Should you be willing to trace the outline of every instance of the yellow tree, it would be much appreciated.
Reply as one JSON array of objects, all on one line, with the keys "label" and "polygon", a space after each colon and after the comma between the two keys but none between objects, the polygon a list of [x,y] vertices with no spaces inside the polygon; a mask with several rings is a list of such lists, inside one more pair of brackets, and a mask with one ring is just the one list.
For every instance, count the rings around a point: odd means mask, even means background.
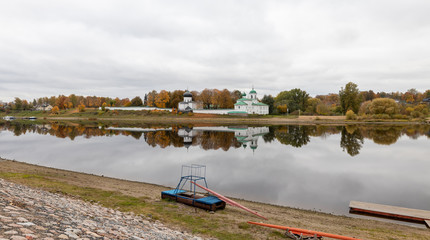
[{"label": "yellow tree", "polygon": [[160,108],[166,108],[166,106],[170,99],[169,94],[167,91],[163,90],[156,96],[155,102],[156,106]]},{"label": "yellow tree", "polygon": [[213,91],[209,89],[205,89],[201,92],[200,96],[200,100],[203,104],[203,106],[205,109],[209,109],[211,105],[211,100],[213,93]]},{"label": "yellow tree", "polygon": [[150,108],[151,107],[155,106],[155,102],[157,95],[157,91],[153,90],[154,91],[149,92],[147,96],[147,104]]},{"label": "yellow tree", "polygon": [[219,104],[220,108],[225,109],[235,108],[234,107],[233,99],[231,97],[231,93],[226,89],[225,89],[220,93],[219,100]]},{"label": "yellow tree", "polygon": [[51,110],[51,113],[54,114],[58,114],[59,112],[59,107],[58,106],[54,106]]},{"label": "yellow tree", "polygon": [[214,89],[213,92],[213,94],[211,98],[211,103],[213,108],[218,109],[220,107],[221,103],[221,91],[217,90],[219,89]]}]

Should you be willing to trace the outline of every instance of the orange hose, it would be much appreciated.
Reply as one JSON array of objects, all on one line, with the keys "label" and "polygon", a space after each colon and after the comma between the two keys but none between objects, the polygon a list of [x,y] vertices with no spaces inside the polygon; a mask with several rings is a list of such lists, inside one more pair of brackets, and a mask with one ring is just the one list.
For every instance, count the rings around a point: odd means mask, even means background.
[{"label": "orange hose", "polygon": [[248,221],[249,224],[253,224],[267,227],[279,229],[284,230],[288,230],[293,232],[315,235],[315,234],[319,236],[328,237],[336,239],[347,240],[360,240],[356,238],[355,238],[338,235],[327,233],[309,230],[297,228],[293,228],[284,226],[269,224],[253,222]]},{"label": "orange hose", "polygon": [[220,199],[233,206],[239,207],[240,208],[253,214],[262,218],[266,220],[268,220],[267,218],[256,212],[252,210],[247,208],[240,204],[218,193],[214,191],[200,185],[192,181],[190,182],[201,188],[213,194],[219,198]]}]

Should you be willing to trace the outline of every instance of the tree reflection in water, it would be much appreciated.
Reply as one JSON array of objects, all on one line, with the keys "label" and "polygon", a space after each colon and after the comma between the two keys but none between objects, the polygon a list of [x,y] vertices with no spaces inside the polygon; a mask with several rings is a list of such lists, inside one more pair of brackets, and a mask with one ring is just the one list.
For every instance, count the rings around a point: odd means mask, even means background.
[{"label": "tree reflection in water", "polygon": [[141,128],[126,128],[106,126],[73,124],[57,123],[53,122],[44,124],[36,124],[13,121],[11,122],[0,122],[0,131],[12,131],[16,137],[27,133],[34,133],[54,136],[60,138],[68,138],[72,140],[80,136],[87,138],[102,136],[114,136],[118,135],[131,136],[137,140],[142,139],[150,146],[164,148],[171,146],[179,148],[183,147],[198,146],[205,150],[220,149],[227,151],[231,148],[248,147],[256,151],[260,137],[267,144],[277,142],[297,148],[303,147],[311,141],[311,137],[325,138],[330,135],[340,134],[340,147],[351,156],[355,156],[359,154],[365,139],[371,139],[375,144],[390,145],[396,143],[401,136],[407,136],[413,139],[423,136],[430,138],[430,125],[357,125],[335,126],[313,125],[306,126],[302,125],[294,125],[262,127],[233,126],[235,127],[215,126],[205,127],[199,126],[195,127],[191,125],[186,127],[176,125],[170,126],[163,126],[145,125]]},{"label": "tree reflection in water", "polygon": [[357,125],[347,125],[342,128],[340,145],[345,152],[345,149],[350,156],[354,156],[358,154],[364,142],[363,137]]}]

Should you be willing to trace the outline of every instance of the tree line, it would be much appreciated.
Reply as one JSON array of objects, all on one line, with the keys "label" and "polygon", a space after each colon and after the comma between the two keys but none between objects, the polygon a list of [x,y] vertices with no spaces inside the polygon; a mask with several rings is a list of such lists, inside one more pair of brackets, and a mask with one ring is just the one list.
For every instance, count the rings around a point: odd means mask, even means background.
[{"label": "tree line", "polygon": [[[427,116],[429,112],[428,102],[430,102],[430,89],[424,92],[420,92],[413,88],[410,89],[405,92],[375,92],[372,90],[360,91],[355,83],[349,82],[336,93],[332,93],[325,95],[319,95],[312,97],[304,90],[296,88],[279,92],[276,96],[269,95],[265,95],[259,100],[269,106],[269,114],[295,114],[318,115],[344,115],[349,111],[350,118],[355,118],[358,116],[375,116],[381,118],[399,118],[402,116],[407,116],[418,117]],[[63,95],[38,98],[31,101],[23,100],[17,97],[13,102],[0,104],[0,110],[31,110],[38,106],[47,105],[55,106],[58,110],[65,109],[78,108],[81,110],[85,108],[114,107],[145,106],[163,108],[177,108],[179,102],[183,101],[184,90],[176,90],[172,91],[162,90],[159,92],[153,90],[143,95],[143,99],[137,96],[130,100],[129,98],[115,98],[91,96],[78,96],[74,94],[67,96]],[[234,108],[234,104],[242,97],[242,93],[238,90],[231,91],[227,89],[220,90],[216,89],[205,89],[201,91],[191,91],[194,100],[197,104],[198,108],[209,109],[229,109]]]}]

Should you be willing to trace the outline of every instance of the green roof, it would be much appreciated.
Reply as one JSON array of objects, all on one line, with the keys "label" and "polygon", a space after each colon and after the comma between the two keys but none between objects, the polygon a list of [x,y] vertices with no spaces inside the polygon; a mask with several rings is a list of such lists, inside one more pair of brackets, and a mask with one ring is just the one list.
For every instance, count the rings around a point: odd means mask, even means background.
[{"label": "green roof", "polygon": [[256,148],[257,150],[257,146],[251,146],[250,148],[255,150]]},{"label": "green roof", "polygon": [[249,105],[241,101],[239,101],[233,105]]},{"label": "green roof", "polygon": [[250,94],[253,93],[257,94],[256,93],[256,92],[253,88],[250,92]]},{"label": "green roof", "polygon": [[247,112],[243,111],[229,111],[228,114],[234,114],[238,113],[243,114],[247,114]]},{"label": "green roof", "polygon": [[251,101],[251,99],[245,98],[241,98],[236,101]]},{"label": "green roof", "polygon": [[267,106],[269,105],[259,102],[255,103],[251,104],[253,105],[262,106]]}]

